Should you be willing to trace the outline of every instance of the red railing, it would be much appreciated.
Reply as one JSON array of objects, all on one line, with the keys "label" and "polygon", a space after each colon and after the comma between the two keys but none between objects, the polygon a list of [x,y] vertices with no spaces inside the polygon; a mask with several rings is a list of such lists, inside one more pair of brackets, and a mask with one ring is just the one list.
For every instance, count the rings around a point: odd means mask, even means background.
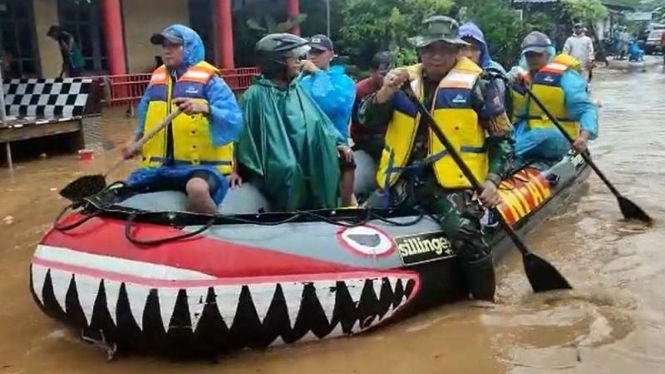
[{"label": "red railing", "polygon": [[[119,106],[135,104],[141,99],[146,88],[150,80],[151,74],[130,74],[126,75],[103,76],[93,77],[101,80],[104,91],[103,100],[104,104],[108,106]],[[253,78],[260,73],[257,68],[239,68],[237,69],[225,69],[221,70],[222,77],[232,90],[237,94],[241,93],[249,87]]]}]

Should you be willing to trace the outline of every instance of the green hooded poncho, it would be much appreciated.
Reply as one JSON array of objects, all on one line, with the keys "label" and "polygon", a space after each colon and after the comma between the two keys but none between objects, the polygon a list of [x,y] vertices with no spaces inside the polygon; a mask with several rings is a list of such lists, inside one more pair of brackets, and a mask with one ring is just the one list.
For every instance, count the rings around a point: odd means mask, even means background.
[{"label": "green hooded poncho", "polygon": [[342,143],[341,136],[333,124],[294,79],[287,88],[280,88],[269,79],[259,78],[242,96],[240,103],[244,119],[244,129],[236,148],[237,161],[242,165],[250,182],[258,186],[271,201],[274,207],[282,211],[293,211],[307,209],[333,208],[338,206],[340,174],[337,145]]}]

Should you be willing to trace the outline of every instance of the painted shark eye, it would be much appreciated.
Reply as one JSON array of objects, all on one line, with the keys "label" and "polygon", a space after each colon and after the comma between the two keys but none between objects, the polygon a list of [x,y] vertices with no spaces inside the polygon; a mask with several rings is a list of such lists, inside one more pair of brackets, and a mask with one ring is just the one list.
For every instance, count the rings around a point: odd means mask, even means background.
[{"label": "painted shark eye", "polygon": [[393,254],[396,248],[395,244],[386,233],[376,228],[367,226],[359,226],[345,229],[338,234],[339,243],[348,250],[357,255],[364,256],[376,256],[381,257]]}]

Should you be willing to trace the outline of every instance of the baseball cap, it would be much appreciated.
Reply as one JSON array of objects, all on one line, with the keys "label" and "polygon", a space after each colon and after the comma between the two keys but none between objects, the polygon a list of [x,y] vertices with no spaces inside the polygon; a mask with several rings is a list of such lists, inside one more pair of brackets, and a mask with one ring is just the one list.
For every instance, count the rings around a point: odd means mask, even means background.
[{"label": "baseball cap", "polygon": [[312,36],[309,40],[309,44],[311,48],[323,51],[333,51],[333,43],[330,38],[321,34]]},{"label": "baseball cap", "polygon": [[153,34],[151,38],[150,37],[150,42],[155,45],[161,45],[167,42],[180,45],[184,44],[184,40],[180,33],[176,31],[173,27],[169,27],[159,33]]},{"label": "baseball cap", "polygon": [[550,48],[554,45],[548,36],[542,32],[534,31],[527,35],[523,42],[521,46],[523,53],[531,52],[538,53],[548,53],[549,48]]}]

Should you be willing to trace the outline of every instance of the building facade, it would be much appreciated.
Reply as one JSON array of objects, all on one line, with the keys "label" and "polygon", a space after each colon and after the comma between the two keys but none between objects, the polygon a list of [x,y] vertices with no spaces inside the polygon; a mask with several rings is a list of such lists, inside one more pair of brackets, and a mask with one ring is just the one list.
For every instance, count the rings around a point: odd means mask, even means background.
[{"label": "building facade", "polygon": [[[118,75],[151,72],[155,67],[159,49],[149,43],[150,36],[171,24],[178,23],[188,25],[200,33],[206,46],[207,59],[221,68],[231,68],[235,66],[234,59],[233,12],[248,6],[283,8],[289,16],[299,14],[299,0],[0,0],[0,54],[14,77],[55,77],[59,75],[62,61],[57,43],[45,35],[52,25],[59,25],[72,34],[81,48],[85,59],[85,75]],[[299,34],[299,30],[295,28],[292,32]]]}]

